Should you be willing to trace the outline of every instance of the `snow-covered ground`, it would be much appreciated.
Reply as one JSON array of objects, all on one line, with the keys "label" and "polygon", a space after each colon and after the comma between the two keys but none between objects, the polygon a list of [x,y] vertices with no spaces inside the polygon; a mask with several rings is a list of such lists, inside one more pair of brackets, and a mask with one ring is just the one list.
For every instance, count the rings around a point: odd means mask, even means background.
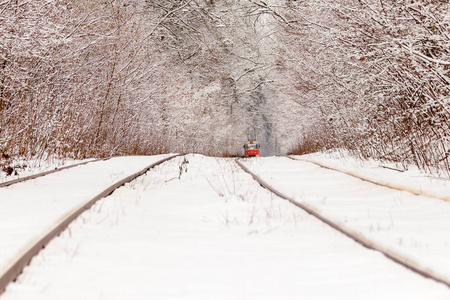
[{"label": "snow-covered ground", "polygon": [[[34,259],[15,283],[10,284],[1,299],[276,299],[450,299],[450,288],[422,277],[392,262],[379,253],[366,249],[289,203],[269,193],[238,167],[233,160],[188,155],[167,162],[101,200],[90,210],[84,213]],[[380,241],[401,249],[426,264],[430,263],[444,273],[449,269],[446,261],[441,261],[441,267],[433,265],[448,253],[448,222],[442,217],[449,209],[442,200],[414,198],[404,193],[379,187],[305,163],[282,158],[258,158],[245,160],[245,164],[294,197],[315,205],[328,216],[346,223]],[[52,209],[67,196],[46,198],[32,194],[15,205],[31,212],[39,206],[45,207],[36,215]],[[1,233],[5,232],[5,225],[40,227],[27,219],[20,209],[4,223],[5,213],[0,216]],[[98,178],[108,164],[101,162],[80,168],[87,178]],[[29,188],[41,188],[42,180],[7,189],[12,193]],[[144,164],[144,158],[121,158],[119,165]],[[4,240],[20,240],[14,234],[1,236],[2,245]],[[0,212],[9,205],[0,193]],[[423,241],[424,231],[432,236]],[[77,193],[85,194],[80,183]],[[51,188],[50,179],[44,186]],[[442,214],[435,215],[438,208]]]}]

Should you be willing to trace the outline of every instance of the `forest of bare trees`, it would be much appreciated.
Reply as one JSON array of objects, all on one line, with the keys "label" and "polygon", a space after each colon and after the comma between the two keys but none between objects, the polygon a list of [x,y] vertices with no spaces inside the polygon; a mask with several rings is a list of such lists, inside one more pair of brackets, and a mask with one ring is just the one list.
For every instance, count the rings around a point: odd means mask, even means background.
[{"label": "forest of bare trees", "polygon": [[310,152],[326,149],[346,149],[359,156],[416,164],[423,169],[435,168],[449,170],[450,142],[449,54],[450,5],[447,0],[319,0],[315,1],[273,0],[81,0],[77,1],[55,0],[0,0],[0,149],[3,162],[13,157],[38,158],[50,156],[77,158],[170,152],[194,152],[212,155],[241,155],[243,141],[252,137],[261,141],[263,155]]},{"label": "forest of bare trees", "polygon": [[[309,128],[304,133],[309,145],[331,148],[342,147],[364,157],[372,157],[404,163],[413,163],[425,169],[433,166],[448,170],[450,101],[449,94],[450,49],[449,38],[450,14],[448,1],[396,1],[376,0],[345,1],[317,1],[310,3],[297,1],[294,10],[289,12],[290,20],[295,20],[287,30],[285,52],[289,54],[290,78],[302,78],[294,89],[291,85],[285,89],[297,98],[298,103],[318,118],[320,122],[308,122]],[[304,40],[304,44],[293,42],[292,36],[298,36],[297,41]]]}]

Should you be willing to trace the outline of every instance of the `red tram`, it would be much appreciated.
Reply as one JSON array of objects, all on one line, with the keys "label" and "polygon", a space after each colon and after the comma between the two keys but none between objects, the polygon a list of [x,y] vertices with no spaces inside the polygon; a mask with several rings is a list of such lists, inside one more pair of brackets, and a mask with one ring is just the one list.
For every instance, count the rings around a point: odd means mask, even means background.
[{"label": "red tram", "polygon": [[245,153],[245,157],[259,157],[260,155],[260,144],[256,141],[246,141],[244,145]]}]

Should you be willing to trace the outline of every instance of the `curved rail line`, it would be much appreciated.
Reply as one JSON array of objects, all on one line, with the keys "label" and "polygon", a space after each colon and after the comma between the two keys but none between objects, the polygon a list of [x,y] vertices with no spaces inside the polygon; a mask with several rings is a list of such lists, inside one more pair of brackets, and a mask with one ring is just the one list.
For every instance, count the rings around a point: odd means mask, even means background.
[{"label": "curved rail line", "polygon": [[321,163],[306,159],[302,159],[294,158],[290,156],[286,156],[286,157],[295,161],[305,162],[314,164],[322,168],[334,171],[348,175],[370,183],[388,188],[411,193],[417,196],[423,196],[445,201],[450,202],[450,196],[443,197],[431,191],[423,191],[422,189],[409,186],[405,186],[389,183],[382,183],[368,177],[364,176],[348,171],[341,170],[337,168],[331,167]]},{"label": "curved rail line", "polygon": [[278,196],[290,202],[318,219],[366,248],[380,252],[386,257],[396,263],[422,276],[443,284],[450,288],[450,281],[431,270],[421,267],[415,262],[394,251],[390,250],[375,243],[342,224],[331,220],[322,215],[313,208],[303,203],[298,202],[294,199],[285,195],[271,186],[254,173],[252,172],[237,159],[236,160],[237,164],[247,173],[251,175],[260,185]]},{"label": "curved rail line", "polygon": [[48,175],[54,173],[64,170],[65,170],[79,166],[85,165],[89,163],[107,160],[110,158],[103,158],[101,159],[97,159],[76,164],[63,167],[39,173],[21,178],[16,179],[7,181],[2,183],[0,183],[0,188],[5,187],[22,182],[34,179]]},{"label": "curved rail line", "polygon": [[0,294],[4,291],[7,285],[18,277],[23,270],[29,263],[33,257],[39,253],[41,249],[45,248],[48,243],[55,237],[59,235],[63,230],[67,228],[69,224],[85,211],[87,210],[99,200],[113,193],[117,189],[125,184],[130,182],[143,175],[154,167],[180,155],[176,154],[160,160],[129,176],[115,183],[84,204],[80,207],[67,214],[60,222],[43,237],[32,245],[30,245],[28,250],[14,261],[6,270],[3,274],[0,274]]}]

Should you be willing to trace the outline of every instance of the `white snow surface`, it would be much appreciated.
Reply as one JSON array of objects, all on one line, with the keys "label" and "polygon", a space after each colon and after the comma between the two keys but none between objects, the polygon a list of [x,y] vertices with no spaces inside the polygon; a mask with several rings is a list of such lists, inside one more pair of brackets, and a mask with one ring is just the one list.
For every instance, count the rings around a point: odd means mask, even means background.
[{"label": "white snow surface", "polygon": [[[264,189],[230,159],[214,158],[197,155],[189,155],[173,159],[157,167],[135,181],[122,187],[84,213],[35,257],[16,282],[10,284],[0,300],[23,299],[287,299],[450,299],[450,290],[447,286],[422,277],[391,261],[378,252],[366,249],[288,202],[277,197]],[[246,165],[285,193],[313,205],[330,218],[343,222],[373,239],[394,248],[441,273],[448,274],[449,264],[448,254],[449,204],[441,200],[419,197],[381,187],[307,163],[283,158],[244,159]],[[0,267],[18,251],[9,251],[10,246],[18,249],[48,227],[56,219],[81,203],[117,177],[125,177],[132,167],[139,170],[162,157],[124,157],[96,163],[0,190]]]}]

